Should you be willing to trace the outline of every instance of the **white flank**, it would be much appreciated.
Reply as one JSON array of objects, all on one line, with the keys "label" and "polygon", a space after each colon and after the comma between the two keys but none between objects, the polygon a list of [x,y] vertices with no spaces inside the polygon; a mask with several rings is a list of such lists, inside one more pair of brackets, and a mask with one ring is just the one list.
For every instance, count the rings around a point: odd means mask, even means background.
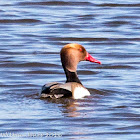
[{"label": "white flank", "polygon": [[76,99],[80,99],[86,96],[89,96],[90,94],[90,92],[86,89],[82,87],[76,87],[74,90],[73,98]]}]

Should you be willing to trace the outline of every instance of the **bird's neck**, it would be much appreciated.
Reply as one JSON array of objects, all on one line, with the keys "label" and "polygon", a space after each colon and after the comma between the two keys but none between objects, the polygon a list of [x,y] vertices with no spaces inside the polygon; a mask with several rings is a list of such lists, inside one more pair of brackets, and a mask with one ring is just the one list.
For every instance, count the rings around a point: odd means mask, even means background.
[{"label": "bird's neck", "polygon": [[68,69],[64,67],[64,69],[66,76],[67,81],[65,82],[76,82],[82,84],[79,79],[76,72],[72,72],[68,70]]}]

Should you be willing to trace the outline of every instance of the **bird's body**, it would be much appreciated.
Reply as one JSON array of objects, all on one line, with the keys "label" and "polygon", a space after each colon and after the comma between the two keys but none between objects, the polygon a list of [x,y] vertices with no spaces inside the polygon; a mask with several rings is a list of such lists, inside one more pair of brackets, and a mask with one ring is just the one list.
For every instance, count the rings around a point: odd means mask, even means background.
[{"label": "bird's body", "polygon": [[70,82],[62,84],[63,83],[57,83],[53,82],[55,83],[50,83],[43,86],[42,89],[41,97],[48,98],[48,97],[53,98],[69,97],[73,97],[75,99],[84,98],[82,97],[88,96],[90,95],[89,91],[84,87],[80,84],[75,82]]},{"label": "bird's body", "polygon": [[54,83],[45,84],[42,88],[41,92],[40,93],[40,97],[47,98],[56,98],[67,97],[71,97],[75,99],[84,98],[82,97],[88,96],[90,95],[89,91],[83,86],[78,77],[76,72],[78,63],[81,61],[85,61],[85,60],[101,64],[100,61],[99,61],[95,59],[88,53],[87,52],[84,47],[78,44],[67,44],[67,45],[63,47],[60,53],[61,57],[62,66],[63,66],[66,76],[66,83],[62,84],[63,83],[52,82]]}]

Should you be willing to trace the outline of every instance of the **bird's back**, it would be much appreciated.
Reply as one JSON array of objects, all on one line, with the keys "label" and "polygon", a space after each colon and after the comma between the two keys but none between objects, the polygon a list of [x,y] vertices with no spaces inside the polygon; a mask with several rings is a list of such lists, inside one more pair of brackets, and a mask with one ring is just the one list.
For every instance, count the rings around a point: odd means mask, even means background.
[{"label": "bird's back", "polygon": [[65,84],[54,82],[53,83],[45,84],[42,88],[41,92],[40,93],[40,97],[46,98],[50,98],[48,97],[52,98],[56,98],[67,97],[71,97],[72,96],[71,85],[69,84]]}]

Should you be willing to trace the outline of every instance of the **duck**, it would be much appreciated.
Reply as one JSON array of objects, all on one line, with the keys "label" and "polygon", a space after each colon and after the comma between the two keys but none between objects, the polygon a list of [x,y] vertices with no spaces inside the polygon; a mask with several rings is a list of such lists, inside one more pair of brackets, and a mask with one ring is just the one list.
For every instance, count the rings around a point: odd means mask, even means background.
[{"label": "duck", "polygon": [[90,96],[90,92],[85,88],[79,79],[77,73],[77,66],[79,62],[84,61],[89,61],[95,63],[101,64],[101,62],[90,55],[82,45],[75,43],[69,43],[71,44],[67,44],[61,49],[60,54],[61,61],[66,77],[66,81],[65,83],[61,83],[55,82],[45,84],[41,89],[40,93],[40,97],[43,98],[51,98],[56,99],[66,97],[70,97],[74,99],[79,99],[83,98],[87,96]]}]

